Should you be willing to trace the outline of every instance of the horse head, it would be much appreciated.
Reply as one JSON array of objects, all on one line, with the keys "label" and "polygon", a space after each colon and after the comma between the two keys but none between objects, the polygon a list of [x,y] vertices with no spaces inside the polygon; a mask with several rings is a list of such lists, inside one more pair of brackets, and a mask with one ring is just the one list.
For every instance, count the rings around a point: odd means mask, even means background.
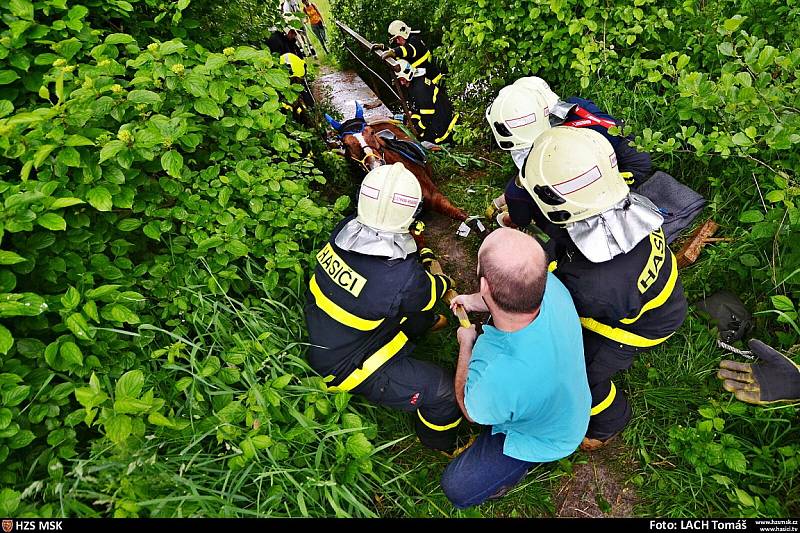
[{"label": "horse head", "polygon": [[341,123],[326,114],[325,118],[332,128],[336,130],[344,146],[346,155],[361,165],[366,172],[370,171],[385,163],[380,142],[364,118],[362,106],[356,101],[356,111],[354,117]]}]

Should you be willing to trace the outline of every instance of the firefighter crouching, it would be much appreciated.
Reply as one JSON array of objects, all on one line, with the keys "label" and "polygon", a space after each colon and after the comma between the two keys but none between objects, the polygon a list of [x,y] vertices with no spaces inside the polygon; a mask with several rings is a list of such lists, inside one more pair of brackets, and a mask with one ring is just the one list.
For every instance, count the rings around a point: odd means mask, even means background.
[{"label": "firefighter crouching", "polygon": [[425,74],[425,69],[413,67],[407,60],[397,60],[399,70],[396,75],[400,83],[407,91],[413,109],[412,122],[417,130],[419,138],[424,142],[435,144],[442,144],[448,141],[459,117],[458,113],[454,113],[453,108],[444,84],[434,84]]},{"label": "firefighter crouching", "polygon": [[581,447],[586,450],[598,449],[624,428],[630,419],[631,410],[624,393],[610,380],[615,374],[630,367],[636,354],[665,342],[681,326],[687,311],[687,304],[678,275],[676,260],[667,245],[661,226],[663,219],[658,209],[646,198],[630,191],[618,168],[617,155],[609,141],[599,133],[588,128],[557,127],[547,130],[539,136],[522,169],[521,182],[542,213],[542,228],[551,238],[545,247],[551,261],[550,268],[571,293],[582,324],[587,373],[592,396],[592,407],[589,428]]},{"label": "firefighter crouching", "polygon": [[420,441],[428,447],[446,452],[455,451],[457,425],[461,422],[461,414],[455,398],[453,374],[435,365],[410,357],[417,339],[429,330],[442,328],[446,323],[445,316],[433,314],[433,306],[453,284],[447,276],[431,274],[422,263],[433,260],[433,254],[425,248],[419,253],[409,228],[421,208],[422,194],[418,180],[400,163],[378,167],[368,173],[361,185],[358,200],[357,216],[349,216],[336,226],[329,241],[317,254],[317,264],[307,292],[306,317],[310,338],[309,363],[324,379],[330,391],[347,391],[364,396],[370,401],[398,410],[414,412],[415,428]]}]

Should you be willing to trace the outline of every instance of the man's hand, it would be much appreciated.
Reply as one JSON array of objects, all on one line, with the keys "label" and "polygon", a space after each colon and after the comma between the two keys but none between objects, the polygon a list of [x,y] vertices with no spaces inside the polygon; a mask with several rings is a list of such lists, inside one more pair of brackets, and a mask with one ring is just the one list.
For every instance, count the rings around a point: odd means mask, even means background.
[{"label": "man's hand", "polygon": [[383,60],[387,60],[387,59],[396,57],[396,52],[392,49],[388,49],[390,50],[387,50],[381,54],[381,59]]},{"label": "man's hand", "polygon": [[451,309],[454,310],[457,305],[461,305],[468,312],[490,312],[479,292],[474,294],[464,295],[459,295],[452,299],[450,305]]},{"label": "man's hand", "polygon": [[728,360],[721,361],[717,377],[723,380],[723,386],[728,392],[733,392],[736,398],[745,402],[758,405],[781,401],[800,400],[800,368],[786,357],[769,346],[758,340],[750,339],[749,344],[752,353],[760,360],[755,364],[737,362]]},{"label": "man's hand", "polygon": [[382,43],[373,43],[370,48],[370,51],[385,50],[386,46]]},{"label": "man's hand", "polygon": [[471,349],[474,345],[478,336],[478,334],[474,325],[471,325],[469,328],[461,327],[457,330],[457,337],[459,344],[462,349],[459,353],[464,353],[464,348],[468,348]]}]

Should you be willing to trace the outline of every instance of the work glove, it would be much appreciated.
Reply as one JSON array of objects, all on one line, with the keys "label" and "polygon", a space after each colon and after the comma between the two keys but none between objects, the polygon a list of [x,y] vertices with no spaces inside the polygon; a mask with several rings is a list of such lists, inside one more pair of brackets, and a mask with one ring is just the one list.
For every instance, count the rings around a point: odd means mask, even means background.
[{"label": "work glove", "polygon": [[498,211],[508,211],[507,204],[500,205],[498,201],[500,197],[493,199],[489,206],[486,209],[485,213],[487,218],[493,218]]},{"label": "work glove", "polygon": [[381,43],[373,43],[370,48],[370,51],[383,50],[387,49],[386,48],[385,44]]},{"label": "work glove", "polygon": [[728,391],[733,393],[737,399],[749,403],[759,405],[781,401],[800,400],[800,368],[787,357],[757,339],[750,339],[749,346],[752,354],[760,360],[756,363],[743,363],[727,360],[721,361],[717,377],[723,380],[723,387]]},{"label": "work glove", "polygon": [[420,260],[425,267],[429,269],[432,262],[436,260],[436,257],[433,251],[429,248],[422,248],[419,253],[420,255]]},{"label": "work glove", "polygon": [[390,50],[387,50],[381,54],[381,59],[385,60],[396,57],[396,52],[392,49],[388,49]]},{"label": "work glove", "polygon": [[738,297],[727,291],[720,291],[698,302],[696,306],[699,310],[709,315],[712,321],[718,330],[720,339],[724,342],[729,344],[743,338],[753,325],[752,316]]}]

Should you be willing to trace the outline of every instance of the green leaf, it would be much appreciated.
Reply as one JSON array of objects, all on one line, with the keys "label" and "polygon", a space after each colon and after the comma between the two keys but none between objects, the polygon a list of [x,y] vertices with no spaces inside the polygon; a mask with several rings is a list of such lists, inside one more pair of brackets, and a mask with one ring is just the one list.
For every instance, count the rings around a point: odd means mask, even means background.
[{"label": "green leaf", "polygon": [[12,411],[9,409],[4,407],[0,409],[0,429],[4,429],[8,427],[12,420],[13,416]]},{"label": "green leaf", "polygon": [[112,320],[119,322],[134,324],[140,323],[139,317],[125,306],[120,304],[113,304],[108,312]]},{"label": "green leaf", "polygon": [[80,295],[79,291],[75,288],[70,286],[69,288],[61,298],[61,302],[65,310],[71,310],[75,308],[79,305],[80,301]]},{"label": "green leaf", "polygon": [[768,202],[773,203],[784,201],[785,197],[785,191],[781,190],[774,190],[769,192],[765,196],[765,198]]},{"label": "green leaf", "polygon": [[[28,20],[34,20],[34,8],[32,2],[25,0],[10,0],[8,3],[8,7],[13,15],[21,19]],[[11,513],[0,513],[7,515]]]},{"label": "green leaf", "polygon": [[107,160],[117,155],[122,149],[126,147],[126,144],[119,140],[111,140],[102,147],[100,154],[100,158],[99,162],[102,163]]},{"label": "green leaf", "polygon": [[43,227],[50,230],[57,231],[62,231],[66,230],[66,222],[63,217],[57,214],[53,213],[46,213],[38,218],[37,218],[36,222]]},{"label": "green leaf", "polygon": [[36,152],[34,156],[33,161],[34,167],[38,169],[56,147],[56,145],[51,144],[47,144],[39,147]]},{"label": "green leaf", "polygon": [[86,340],[87,339],[93,338],[94,334],[92,330],[81,313],[74,313],[65,320],[66,326],[80,339]]},{"label": "green leaf", "polygon": [[137,104],[155,104],[161,102],[161,98],[157,93],[147,90],[133,90],[128,93],[128,101]]},{"label": "green leaf", "polygon": [[121,285],[113,284],[106,284],[108,285],[103,285],[95,289],[88,290],[85,294],[86,298],[91,299],[98,299],[116,292]]},{"label": "green leaf", "polygon": [[762,212],[757,210],[749,210],[740,214],[739,221],[745,223],[755,223],[760,222],[764,220],[764,216]]},{"label": "green leaf", "polygon": [[13,407],[20,404],[23,401],[29,396],[31,387],[28,385],[19,385],[4,391],[2,395],[4,407]]},{"label": "green leaf", "polygon": [[111,416],[105,424],[106,434],[114,443],[121,444],[129,437],[132,431],[132,423],[129,416],[122,414],[116,414]]},{"label": "green leaf", "polygon": [[173,427],[174,423],[162,414],[157,412],[153,412],[148,415],[148,422],[154,425],[164,427]]},{"label": "green leaf", "polygon": [[177,52],[181,51],[187,48],[185,44],[180,41],[176,40],[172,40],[162,43],[159,48],[159,51],[162,56],[168,55]]},{"label": "green leaf", "polygon": [[81,135],[73,134],[68,137],[63,145],[72,147],[77,146],[94,146],[94,142],[87,138]]},{"label": "green leaf", "polygon": [[80,153],[73,147],[66,147],[58,153],[56,160],[59,163],[69,167],[81,167],[81,160]]},{"label": "green leaf", "polygon": [[205,97],[199,99],[194,102],[194,108],[198,113],[213,117],[214,118],[218,118],[221,116],[222,112],[219,106],[210,98]]},{"label": "green leaf", "polygon": [[11,265],[21,263],[27,261],[25,258],[13,252],[2,250],[0,250],[0,265]]},{"label": "green leaf", "polygon": [[133,37],[127,34],[121,33],[112,33],[105,38],[105,44],[111,45],[124,44],[128,44],[134,42]]},{"label": "green leaf", "polygon": [[152,221],[147,223],[143,229],[143,233],[149,238],[155,240],[160,240],[161,235],[160,224],[156,221]]},{"label": "green leaf", "polygon": [[110,211],[113,207],[111,194],[104,186],[99,186],[90,190],[87,194],[87,201],[96,209],[100,211]]},{"label": "green leaf", "polygon": [[723,459],[726,466],[733,471],[740,473],[745,473],[747,468],[747,460],[742,452],[734,448],[726,448],[723,453]]},{"label": "green leaf", "polygon": [[742,17],[741,15],[736,15],[729,19],[726,19],[723,23],[723,28],[729,33],[734,31],[738,29],[741,24],[743,23],[746,17]]},{"label": "green leaf", "polygon": [[152,407],[151,403],[143,400],[125,397],[115,400],[114,407],[115,412],[122,414],[140,414],[148,411]]},{"label": "green leaf", "polygon": [[739,146],[748,146],[752,144],[752,140],[743,132],[737,132],[732,138],[733,143]]},{"label": "green leaf", "polygon": [[171,150],[164,153],[161,158],[161,164],[163,169],[172,177],[179,177],[184,164],[183,157],[180,153],[174,150]]},{"label": "green leaf", "polygon": [[60,347],[59,353],[64,361],[70,366],[83,366],[83,354],[79,347],[74,342],[64,342]]},{"label": "green leaf", "polygon": [[285,388],[290,382],[292,378],[292,375],[287,374],[274,379],[270,385],[271,388],[278,389],[280,390]]},{"label": "green leaf", "polygon": [[0,70],[0,85],[6,85],[11,83],[19,79],[19,75],[15,71],[11,70]]},{"label": "green leaf", "polygon": [[141,393],[144,383],[144,373],[140,370],[134,370],[124,373],[119,379],[116,384],[115,391],[116,399],[123,398],[137,398]]},{"label": "green leaf", "polygon": [[0,325],[0,354],[6,355],[14,344],[14,339],[10,331],[4,326]]},{"label": "green leaf", "polygon": [[369,456],[372,452],[373,448],[372,444],[363,433],[359,432],[348,437],[345,446],[347,453],[356,459],[360,459]]},{"label": "green leaf", "polygon": [[49,209],[52,210],[58,209],[71,206],[85,203],[84,201],[78,198],[70,197],[61,197],[63,198],[58,198],[50,205]]},{"label": "green leaf", "polygon": [[776,310],[787,312],[795,311],[795,307],[792,301],[787,297],[783,295],[775,295],[771,297],[772,304]]},{"label": "green leaf", "polygon": [[755,255],[751,254],[743,254],[740,258],[740,262],[745,266],[752,268],[760,265],[760,261]]},{"label": "green leaf", "polygon": [[238,240],[233,240],[226,245],[225,249],[235,257],[240,257],[245,256],[249,253],[249,248],[245,244]]},{"label": "green leaf", "polygon": [[120,231],[127,232],[132,231],[139,228],[142,223],[139,219],[129,218],[125,218],[118,223],[117,226]]},{"label": "green leaf", "polygon": [[0,118],[4,117],[12,113],[14,109],[13,103],[8,100],[0,100]]},{"label": "green leaf", "polygon": [[741,489],[735,487],[735,493],[740,503],[746,507],[754,507],[755,503],[752,497],[748,493]]},{"label": "green leaf", "polygon": [[198,245],[198,251],[206,251],[212,248],[216,248],[225,242],[221,237],[217,236],[213,236],[202,241]]},{"label": "green leaf", "polygon": [[14,435],[8,442],[9,448],[14,449],[18,449],[23,448],[27,446],[34,440],[35,436],[32,431],[28,430],[22,430]]}]

